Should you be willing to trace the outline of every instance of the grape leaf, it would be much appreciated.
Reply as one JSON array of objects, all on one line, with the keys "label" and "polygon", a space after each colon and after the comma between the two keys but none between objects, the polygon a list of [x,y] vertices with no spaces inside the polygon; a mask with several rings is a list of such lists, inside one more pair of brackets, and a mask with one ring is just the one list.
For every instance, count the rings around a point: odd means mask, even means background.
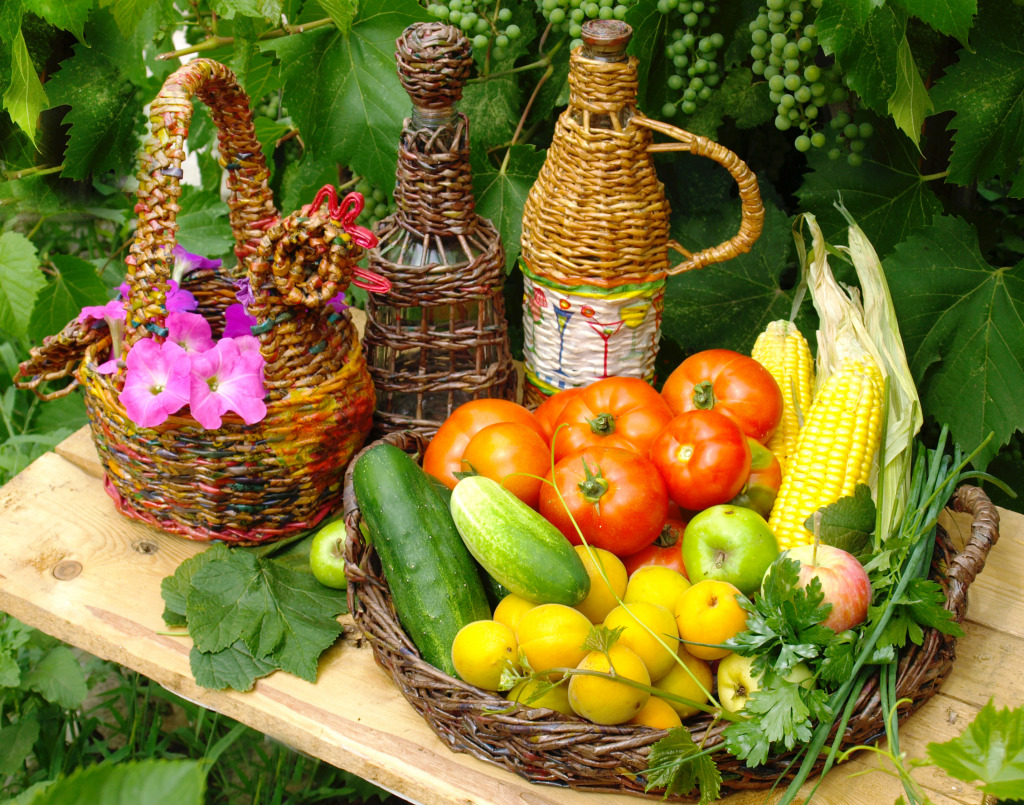
[{"label": "grape leaf", "polygon": [[1011,5],[988,3],[983,5],[972,35],[973,52],[961,49],[957,63],[948,67],[931,92],[937,112],[952,111],[954,115],[948,126],[955,131],[949,166],[949,181],[962,185],[994,177],[1015,181],[1013,196],[1024,197],[1024,171],[1019,158],[1024,149],[1024,14]]},{"label": "grape leaf", "polygon": [[969,453],[992,432],[996,436],[974,463],[983,468],[1016,429],[1024,425],[1024,403],[1019,392],[1024,385],[1024,358],[1018,346],[1024,342],[1024,261],[1011,268],[994,268],[986,262],[980,251],[975,230],[961,219],[941,215],[928,227],[899,245],[884,263],[911,370],[920,391],[922,407],[940,422],[949,423],[952,439]]},{"label": "grape leaf", "polygon": [[928,225],[942,210],[942,205],[918,170],[919,155],[911,143],[883,120],[872,120],[876,132],[868,141],[864,162],[858,166],[850,166],[844,161],[831,161],[823,149],[813,149],[808,154],[809,171],[797,192],[801,209],[812,212],[817,218],[827,242],[845,242],[848,224],[834,205],[840,200],[867,235],[878,254],[883,257],[914,232]]},{"label": "grape leaf", "polygon": [[15,232],[8,231],[0,234],[0,265],[3,269],[0,273],[0,331],[20,339],[27,334],[30,318],[38,293],[46,284],[46,279],[39,270],[35,247],[25,236]]},{"label": "grape leaf", "polygon": [[122,173],[131,165],[137,151],[136,128],[141,128],[137,90],[115,61],[111,61],[99,48],[77,44],[71,57],[61,62],[61,68],[48,83],[51,107],[70,105],[63,122],[71,126],[62,177],[84,180],[89,174],[113,170]]},{"label": "grape leaf", "polygon": [[897,88],[899,43],[905,39],[906,15],[900,10],[885,6],[872,12],[865,27],[857,37],[853,38],[842,52],[836,54],[850,89],[856,92],[868,107],[880,114],[887,114],[889,102]]},{"label": "grape leaf", "polygon": [[[124,37],[130,37],[144,17],[151,4],[150,0],[114,0],[109,4],[113,16],[118,28]],[[107,4],[101,2],[101,6]]]},{"label": "grape leaf", "polygon": [[941,33],[953,36],[959,40],[965,47],[968,43],[968,37],[977,9],[977,0],[943,0],[939,3],[934,0],[896,0],[897,4]]},{"label": "grape leaf", "polygon": [[337,161],[324,154],[310,152],[307,148],[301,160],[287,161],[283,167],[281,181],[281,194],[278,203],[281,210],[289,212],[312,202],[316,194],[323,185],[328,184],[337,185],[339,176]]},{"label": "grape leaf", "polygon": [[825,54],[839,56],[853,46],[857,38],[863,36],[863,32],[873,11],[884,3],[877,0],[822,0],[814,20],[820,45]]},{"label": "grape leaf", "polygon": [[52,648],[30,667],[25,675],[22,683],[23,687],[37,692],[47,701],[66,709],[72,710],[80,707],[89,691],[83,670],[72,650],[65,646],[60,645]]},{"label": "grape leaf", "polygon": [[895,87],[888,101],[888,109],[896,124],[918,147],[923,121],[933,107],[926,88],[915,63],[907,37],[904,35],[897,52],[897,63]]},{"label": "grape leaf", "polygon": [[978,788],[986,794],[1001,799],[1019,799],[1024,797],[1024,707],[996,709],[991,698],[960,735],[944,743],[928,743],[927,754],[931,761],[952,776],[965,782],[981,781]]},{"label": "grape leaf", "polygon": [[168,802],[177,805],[203,805],[206,787],[206,777],[211,764],[206,760],[150,760],[112,763],[82,767],[65,777],[59,778],[43,791],[31,799],[31,805],[68,805],[72,803],[88,803],[92,805],[161,805]]},{"label": "grape leaf", "polygon": [[357,0],[319,0],[319,4],[333,21],[336,27],[342,34],[346,34],[351,30],[351,26],[357,12],[358,5]]},{"label": "grape leaf", "polygon": [[22,0],[24,8],[34,13],[54,26],[63,30],[69,31],[81,42],[85,40],[84,27],[93,5],[93,0]]},{"label": "grape leaf", "polygon": [[68,322],[76,317],[85,305],[104,305],[111,294],[96,272],[96,267],[87,261],[68,255],[52,255],[52,262],[58,273],[38,293],[28,328],[29,336],[38,341],[48,335],[59,332]]},{"label": "grape leaf", "polygon": [[468,118],[472,152],[487,152],[490,148],[509,143],[515,131],[520,111],[521,93],[514,75],[510,75],[466,85],[459,108]]},{"label": "grape leaf", "polygon": [[660,110],[663,101],[668,72],[664,52],[664,44],[669,28],[669,16],[658,11],[656,0],[641,0],[628,9],[624,21],[632,27],[633,35],[627,47],[627,54],[638,56],[638,105],[641,109],[650,108]]},{"label": "grape leaf", "polygon": [[243,640],[238,640],[226,648],[216,652],[203,652],[194,646],[190,652],[190,668],[197,684],[203,687],[218,690],[222,690],[229,687],[241,692],[251,690],[256,680],[278,670],[278,665],[271,661],[254,657]]},{"label": "grape leaf", "polygon": [[[860,555],[870,544],[870,536],[875,527],[876,509],[872,499],[870,487],[865,484],[857,484],[853,495],[840,498],[836,501],[818,510],[821,514],[818,531],[821,542],[844,550],[856,556]],[[815,530],[814,513],[804,521],[804,527],[813,533]]]},{"label": "grape leaf", "polygon": [[20,29],[11,44],[11,62],[7,87],[3,96],[3,104],[14,123],[26,134],[34,145],[37,121],[40,112],[48,106],[47,96],[32,63],[23,34]]},{"label": "grape leaf", "polygon": [[545,152],[536,151],[533,146],[517,145],[511,147],[508,162],[495,169],[483,155],[472,152],[474,188],[477,202],[477,214],[492,221],[499,231],[506,254],[506,269],[511,271],[519,254],[523,206],[545,158]]},{"label": "grape leaf", "polygon": [[225,543],[215,543],[206,550],[196,554],[180,563],[173,574],[162,579],[161,584],[161,595],[166,606],[162,617],[169,627],[182,627],[187,625],[187,596],[193,576],[198,569],[213,561],[220,561],[226,559],[230,550]]},{"label": "grape leaf", "polygon": [[207,563],[195,571],[186,597],[189,631],[198,650],[205,652],[219,652],[241,638],[255,658],[274,662],[282,669],[308,681],[315,681],[317,661],[321,653],[334,642],[342,630],[335,617],[344,609],[344,595],[320,585],[310,574],[298,573],[242,550],[234,550],[222,561]]},{"label": "grape leaf", "polygon": [[699,788],[699,805],[713,803],[719,799],[722,780],[719,770],[710,756],[702,753],[686,727],[676,727],[669,730],[667,735],[652,746],[648,761],[646,793],[656,789],[664,789],[665,796],[689,794],[695,788]]},{"label": "grape leaf", "polygon": [[21,0],[7,0],[0,5],[0,42],[8,44],[11,44],[20,31],[21,21],[23,14],[23,6]]},{"label": "grape leaf", "polygon": [[413,0],[369,0],[362,4],[347,36],[333,29],[288,36],[262,43],[262,48],[274,51],[282,62],[285,79],[285,105],[300,130],[307,149],[329,155],[390,194],[394,185],[397,144],[404,117],[411,104],[397,77],[394,55],[394,41],[408,25],[427,18],[425,10]]},{"label": "grape leaf", "polygon": [[[788,264],[792,262],[793,242],[789,221],[775,205],[768,201],[763,231],[749,252],[722,263],[670,277],[666,283],[665,308],[662,325],[663,340],[671,340],[687,354],[713,346],[728,348],[748,353],[757,335],[771,320],[790,317],[794,292],[781,280]],[[725,204],[705,210],[689,209],[674,217],[676,223],[672,234],[686,248],[693,252],[726,240],[738,231],[740,214],[735,200],[728,198]],[[698,197],[711,185],[696,181],[701,174],[695,172],[687,176],[688,192]],[[805,333],[815,328],[809,325],[807,306],[803,306],[797,323]],[[731,179],[725,173],[719,191],[726,194]],[[682,259],[674,252],[670,252],[670,261]]]},{"label": "grape leaf", "polygon": [[237,16],[256,18],[262,18],[270,20],[280,20],[283,6],[282,0],[212,0],[211,5],[218,15],[226,19],[233,19]]},{"label": "grape leaf", "polygon": [[181,209],[177,216],[179,227],[177,238],[179,244],[188,251],[210,257],[224,256],[232,251],[234,240],[227,217],[227,208],[217,192],[185,186],[179,201]]}]

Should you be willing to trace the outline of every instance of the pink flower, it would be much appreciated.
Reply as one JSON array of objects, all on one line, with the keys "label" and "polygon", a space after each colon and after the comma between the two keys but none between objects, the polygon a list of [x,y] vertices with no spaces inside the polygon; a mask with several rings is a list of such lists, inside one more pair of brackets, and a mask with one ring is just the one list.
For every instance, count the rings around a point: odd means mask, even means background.
[{"label": "pink flower", "polygon": [[258,324],[255,317],[247,313],[245,306],[240,303],[229,305],[225,311],[225,327],[223,333],[223,337],[228,338],[232,338],[240,336],[251,336],[251,326]]},{"label": "pink flower", "polygon": [[100,306],[87,306],[82,308],[77,321],[83,324],[88,317],[95,319],[105,319],[109,325],[112,320],[125,321],[126,315],[123,299],[119,298]]},{"label": "pink flower", "polygon": [[165,302],[165,306],[168,313],[178,313],[192,311],[198,307],[198,303],[192,293],[179,287],[179,283],[173,279],[168,282],[168,290]]},{"label": "pink flower", "polygon": [[[266,416],[265,392],[261,378],[264,360],[258,349],[251,349],[247,342],[243,351],[233,338],[222,338],[211,350],[192,356],[192,367],[190,405],[193,417],[205,428],[214,429],[221,426],[223,414],[228,411],[236,411],[246,424],[253,424]],[[244,342],[246,338],[257,340],[251,336],[238,339]]]},{"label": "pink flower", "polygon": [[202,353],[214,346],[211,327],[204,317],[195,313],[168,313],[166,324],[168,331],[168,340],[177,344],[185,351],[190,354]]},{"label": "pink flower", "polygon": [[153,339],[145,338],[136,342],[129,351],[126,360],[126,370],[124,386],[118,398],[131,419],[140,427],[154,427],[164,422],[169,415],[177,411],[189,401],[191,363],[187,353],[177,344],[169,340],[159,345]]},{"label": "pink flower", "polygon": [[254,295],[248,277],[243,277],[233,282],[236,288],[235,298],[241,303],[246,306],[253,304],[254,300]]},{"label": "pink flower", "polygon": [[349,307],[346,302],[345,292],[343,291],[337,294],[326,303],[332,308],[335,313],[340,314]]}]

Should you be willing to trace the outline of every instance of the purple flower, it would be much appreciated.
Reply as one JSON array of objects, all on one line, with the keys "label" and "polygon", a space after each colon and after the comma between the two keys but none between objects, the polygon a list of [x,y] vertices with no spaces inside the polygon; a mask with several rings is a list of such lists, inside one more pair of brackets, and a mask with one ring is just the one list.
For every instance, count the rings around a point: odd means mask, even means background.
[{"label": "purple flower", "polygon": [[168,282],[168,291],[165,302],[165,306],[168,313],[177,313],[193,311],[198,307],[198,303],[192,293],[186,290],[180,288],[179,283],[173,279]]},{"label": "purple flower", "polygon": [[143,338],[134,344],[127,354],[125,381],[119,399],[131,419],[140,427],[154,427],[164,422],[169,415],[177,411],[189,401],[191,363],[188,354],[176,343],[168,340],[159,345],[153,339]]},{"label": "purple flower", "polygon": [[210,259],[189,252],[177,244],[172,250],[174,261],[172,276],[178,282],[184,274],[197,269],[208,269],[219,268],[222,264],[221,259]]},{"label": "purple flower", "polygon": [[111,320],[124,322],[126,318],[126,314],[123,300],[119,298],[111,301],[101,306],[87,306],[82,308],[77,321],[84,324],[86,318],[101,319],[105,319],[109,327]]},{"label": "purple flower", "polygon": [[228,338],[251,335],[251,327],[257,324],[256,318],[246,312],[245,306],[241,303],[237,303],[229,306],[225,311],[225,325],[223,337]]},{"label": "purple flower", "polygon": [[235,297],[239,302],[247,307],[254,303],[254,295],[248,277],[243,277],[233,282],[236,288]]},{"label": "purple flower", "polygon": [[333,309],[335,313],[340,314],[349,307],[346,302],[345,292],[343,291],[337,294],[326,303]]},{"label": "purple flower", "polygon": [[130,293],[130,287],[127,282],[123,282],[118,288],[120,295],[122,299],[127,301],[129,297]]},{"label": "purple flower", "polygon": [[168,313],[166,324],[168,331],[168,340],[177,344],[186,352],[192,355],[204,352],[214,346],[211,327],[204,317],[195,313]]},{"label": "purple flower", "polygon": [[192,367],[190,405],[193,417],[205,428],[214,429],[221,426],[223,413],[234,410],[246,424],[253,424],[266,416],[265,392],[261,378],[264,360],[259,351],[250,349],[247,342],[243,351],[233,338],[223,338],[211,349],[201,354],[192,356]]}]

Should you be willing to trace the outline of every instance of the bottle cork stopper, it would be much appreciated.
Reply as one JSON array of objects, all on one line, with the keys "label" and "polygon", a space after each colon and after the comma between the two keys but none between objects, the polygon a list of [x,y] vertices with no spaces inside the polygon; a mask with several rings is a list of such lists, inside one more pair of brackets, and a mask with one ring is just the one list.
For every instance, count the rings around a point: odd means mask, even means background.
[{"label": "bottle cork stopper", "polygon": [[458,27],[438,22],[410,24],[396,41],[396,56],[399,79],[415,106],[425,109],[443,109],[451,106],[461,98],[463,87],[470,74],[473,64],[471,42]]},{"label": "bottle cork stopper", "polygon": [[611,19],[590,19],[582,24],[581,38],[583,43],[583,55],[594,60],[611,62],[625,59],[625,50],[631,39],[633,31],[631,26],[619,20]]}]

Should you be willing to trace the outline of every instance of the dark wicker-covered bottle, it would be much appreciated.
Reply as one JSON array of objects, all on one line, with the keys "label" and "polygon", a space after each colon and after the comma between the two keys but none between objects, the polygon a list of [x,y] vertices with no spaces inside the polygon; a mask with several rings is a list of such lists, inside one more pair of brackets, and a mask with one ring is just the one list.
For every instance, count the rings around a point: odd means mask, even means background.
[{"label": "dark wicker-covered bottle", "polygon": [[370,252],[369,268],[391,281],[391,292],[368,300],[364,345],[377,394],[376,428],[382,432],[410,428],[430,435],[461,403],[483,397],[513,399],[518,381],[510,352],[503,298],[505,253],[496,227],[476,213],[469,159],[468,119],[455,108],[472,65],[470,42],[457,27],[436,23],[420,23],[409,26],[396,41],[399,79],[413,101],[412,115],[405,122],[400,141],[395,194],[396,212],[377,224],[378,246]]}]

